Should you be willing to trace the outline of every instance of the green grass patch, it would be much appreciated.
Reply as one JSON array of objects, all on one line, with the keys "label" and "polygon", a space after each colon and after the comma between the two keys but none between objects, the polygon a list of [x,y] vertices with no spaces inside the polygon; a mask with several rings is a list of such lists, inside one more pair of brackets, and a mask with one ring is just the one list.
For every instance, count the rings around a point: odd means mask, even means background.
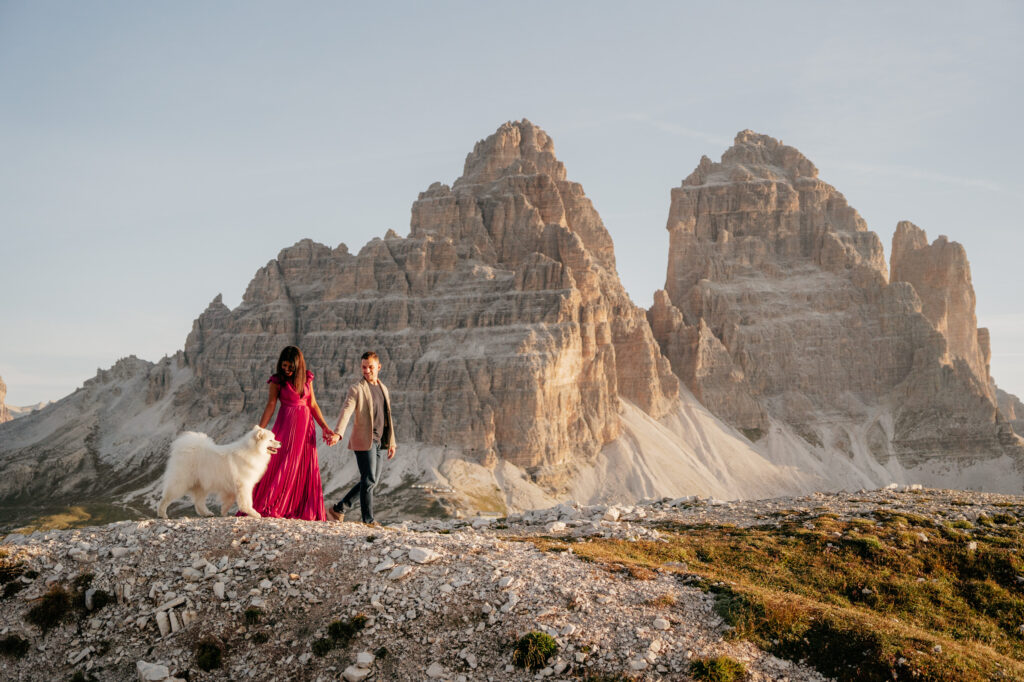
[{"label": "green grass patch", "polygon": [[[597,539],[572,545],[576,557],[616,571],[676,571],[689,584],[701,585],[715,594],[717,611],[732,628],[730,636],[747,639],[778,656],[808,663],[824,674],[843,682],[859,680],[933,680],[938,682],[1024,679],[1024,587],[1016,579],[1024,573],[1024,531],[1019,524],[993,522],[984,537],[938,525],[925,518],[903,512],[876,514],[877,523],[866,519],[841,521],[830,515],[781,522],[780,526],[741,528],[661,524],[662,542]],[[539,539],[530,541],[545,550],[552,540]]]},{"label": "green grass patch", "polygon": [[519,667],[537,670],[545,666],[549,658],[557,652],[558,646],[554,639],[548,634],[537,631],[533,631],[520,638],[513,647],[513,663]]},{"label": "green grass patch", "polygon": [[725,655],[712,658],[703,658],[692,660],[689,667],[692,678],[701,682],[737,682],[745,678],[746,672],[745,665]]}]

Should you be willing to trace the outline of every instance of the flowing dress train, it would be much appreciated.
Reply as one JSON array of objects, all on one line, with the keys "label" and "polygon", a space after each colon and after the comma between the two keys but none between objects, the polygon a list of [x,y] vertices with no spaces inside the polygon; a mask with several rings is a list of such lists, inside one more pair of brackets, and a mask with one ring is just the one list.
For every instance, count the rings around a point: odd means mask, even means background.
[{"label": "flowing dress train", "polygon": [[280,407],[272,430],[282,447],[272,457],[267,469],[253,490],[253,508],[264,516],[296,519],[326,521],[323,492],[316,448],[316,432],[311,410],[313,372],[307,371],[306,383],[301,397],[295,390],[291,382],[281,382],[275,374],[267,382],[280,385]]}]

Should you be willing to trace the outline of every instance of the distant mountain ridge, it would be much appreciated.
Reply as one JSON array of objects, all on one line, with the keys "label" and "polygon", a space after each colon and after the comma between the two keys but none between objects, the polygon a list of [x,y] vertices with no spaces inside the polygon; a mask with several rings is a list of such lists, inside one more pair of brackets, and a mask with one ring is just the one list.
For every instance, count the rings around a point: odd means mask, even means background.
[{"label": "distant mountain ridge", "polygon": [[[880,240],[797,150],[746,130],[717,165],[706,158],[672,195],[667,283],[648,312],[632,304],[618,277],[611,238],[580,185],[569,181],[547,134],[526,120],[503,125],[468,154],[462,175],[451,187],[435,182],[412,204],[410,235],[371,240],[356,254],[303,239],[258,271],[235,310],[216,297],[195,322],[182,351],[155,364],[127,357],[60,402],[0,427],[0,505],[13,510],[41,500],[82,498],[150,504],[170,438],[184,428],[232,438],[257,419],[266,398],[265,382],[283,345],[299,344],[315,374],[318,400],[332,419],[348,383],[358,378],[358,356],[368,348],[380,353],[394,400],[400,451],[385,481],[395,513],[417,515],[544,506],[571,497],[587,502],[627,501],[646,496],[697,494],[747,498],[904,482],[1022,492],[1024,451],[988,373],[988,333],[977,329],[967,257],[956,243],[928,244],[921,229],[902,223],[895,239],[890,283]],[[319,449],[328,493],[349,483],[355,468],[343,450]],[[425,494],[414,482],[454,488],[455,494]]]}]

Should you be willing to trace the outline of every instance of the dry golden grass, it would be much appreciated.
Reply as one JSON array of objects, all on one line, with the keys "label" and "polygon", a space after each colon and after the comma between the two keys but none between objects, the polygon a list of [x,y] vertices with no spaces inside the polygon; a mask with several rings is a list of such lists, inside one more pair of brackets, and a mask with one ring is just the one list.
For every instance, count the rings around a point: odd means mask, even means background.
[{"label": "dry golden grass", "polygon": [[[686,580],[715,593],[718,611],[733,628],[732,636],[749,639],[780,657],[804,661],[838,680],[1024,680],[1024,588],[1016,577],[1024,574],[1024,535],[1010,514],[972,531],[935,524],[921,515],[878,511],[873,518],[843,522],[828,513],[775,527],[748,528],[663,526],[663,542],[633,542],[598,539],[570,545],[577,557],[629,575],[650,575],[657,570],[687,574]],[[530,539],[543,549],[557,552],[570,546],[554,539]]]}]

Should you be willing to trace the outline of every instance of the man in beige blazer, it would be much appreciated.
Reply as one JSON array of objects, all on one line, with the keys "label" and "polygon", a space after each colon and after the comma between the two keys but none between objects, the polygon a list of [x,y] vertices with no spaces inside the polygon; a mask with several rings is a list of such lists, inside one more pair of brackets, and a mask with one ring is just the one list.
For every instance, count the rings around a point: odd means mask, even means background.
[{"label": "man in beige blazer", "polygon": [[344,521],[344,515],[353,505],[358,495],[363,523],[375,525],[373,510],[373,490],[382,472],[384,451],[389,459],[394,457],[397,445],[392,420],[389,393],[385,385],[378,378],[381,367],[378,355],[371,350],[361,355],[361,367],[362,379],[351,386],[342,407],[336,428],[328,443],[333,446],[341,437],[350,419],[354,418],[347,448],[354,451],[361,479],[337,504],[327,509],[327,516],[336,521]]}]

